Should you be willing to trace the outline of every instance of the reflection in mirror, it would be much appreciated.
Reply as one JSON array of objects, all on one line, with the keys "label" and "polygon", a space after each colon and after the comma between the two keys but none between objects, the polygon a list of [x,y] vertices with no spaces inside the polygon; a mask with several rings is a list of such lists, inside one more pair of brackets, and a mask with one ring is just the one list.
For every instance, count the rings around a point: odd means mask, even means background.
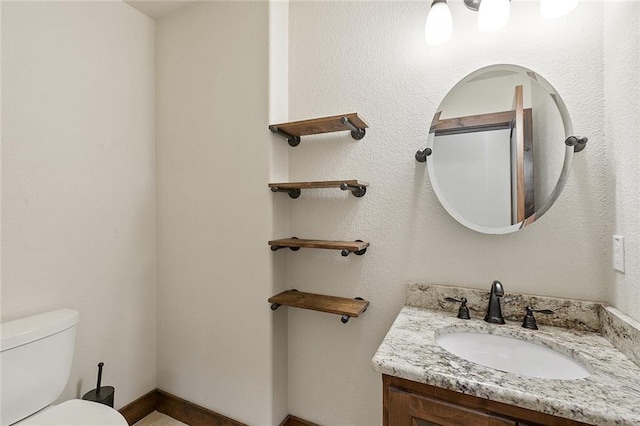
[{"label": "reflection in mirror", "polygon": [[463,225],[480,232],[495,234],[513,232],[535,221],[552,205],[564,186],[574,150],[563,142],[572,132],[570,118],[562,99],[548,82],[535,72],[515,65],[494,65],[475,71],[454,86],[441,103],[432,121],[428,141],[428,171],[437,197],[448,212]]}]

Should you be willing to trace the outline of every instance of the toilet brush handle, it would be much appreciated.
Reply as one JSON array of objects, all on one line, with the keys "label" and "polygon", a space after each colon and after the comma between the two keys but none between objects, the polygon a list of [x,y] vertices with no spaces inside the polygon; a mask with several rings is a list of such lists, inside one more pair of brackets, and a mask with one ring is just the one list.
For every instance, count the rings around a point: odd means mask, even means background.
[{"label": "toilet brush handle", "polygon": [[96,394],[99,394],[101,389],[102,367],[103,369],[104,363],[102,362],[101,361],[98,365],[98,373],[96,390]]}]

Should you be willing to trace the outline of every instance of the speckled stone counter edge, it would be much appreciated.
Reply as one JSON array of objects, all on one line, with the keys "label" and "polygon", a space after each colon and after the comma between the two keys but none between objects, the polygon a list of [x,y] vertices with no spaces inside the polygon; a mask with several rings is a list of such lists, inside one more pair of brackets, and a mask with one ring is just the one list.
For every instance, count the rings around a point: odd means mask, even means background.
[{"label": "speckled stone counter edge", "polygon": [[[507,320],[519,321],[523,319],[526,305],[541,309],[550,309],[554,311],[553,315],[536,315],[537,324],[553,326],[576,330],[600,333],[635,364],[640,366],[640,323],[605,303],[531,295],[515,294],[506,291],[501,304],[503,315]],[[488,290],[431,284],[411,283],[407,287],[406,305],[432,310],[456,312],[458,304],[443,300],[447,297],[460,298],[465,296],[472,318],[482,318],[485,314],[489,296]]]},{"label": "speckled stone counter edge", "polygon": [[612,345],[638,366],[640,366],[640,323],[636,321],[611,306],[602,305],[601,308],[601,332],[604,337],[612,343]]}]

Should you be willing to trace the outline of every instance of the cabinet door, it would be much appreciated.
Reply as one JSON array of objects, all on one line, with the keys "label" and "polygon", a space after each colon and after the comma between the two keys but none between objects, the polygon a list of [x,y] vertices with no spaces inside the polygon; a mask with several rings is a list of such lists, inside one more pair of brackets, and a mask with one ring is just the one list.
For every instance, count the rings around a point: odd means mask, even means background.
[{"label": "cabinet door", "polygon": [[398,388],[389,386],[388,426],[517,426],[517,421],[499,417],[466,408],[447,402],[434,399]]}]

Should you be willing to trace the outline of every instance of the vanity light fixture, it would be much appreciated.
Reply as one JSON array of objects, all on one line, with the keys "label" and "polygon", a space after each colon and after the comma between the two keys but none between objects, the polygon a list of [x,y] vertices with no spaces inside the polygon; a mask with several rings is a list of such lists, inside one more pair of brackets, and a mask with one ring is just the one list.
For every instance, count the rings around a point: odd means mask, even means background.
[{"label": "vanity light fixture", "polygon": [[[497,31],[503,28],[508,24],[510,12],[510,0],[464,0],[465,6],[469,9],[478,12],[478,27],[480,31],[485,32]],[[427,16],[425,27],[425,42],[430,45],[438,45],[444,43],[451,39],[453,26],[451,13],[446,0],[433,0]],[[544,18],[553,19],[565,15],[577,7],[579,0],[540,0],[540,13]]]},{"label": "vanity light fixture", "polygon": [[431,7],[427,16],[425,27],[425,40],[428,45],[439,45],[449,41],[452,35],[453,26],[452,23],[452,14],[447,4],[446,0],[433,0]]}]

